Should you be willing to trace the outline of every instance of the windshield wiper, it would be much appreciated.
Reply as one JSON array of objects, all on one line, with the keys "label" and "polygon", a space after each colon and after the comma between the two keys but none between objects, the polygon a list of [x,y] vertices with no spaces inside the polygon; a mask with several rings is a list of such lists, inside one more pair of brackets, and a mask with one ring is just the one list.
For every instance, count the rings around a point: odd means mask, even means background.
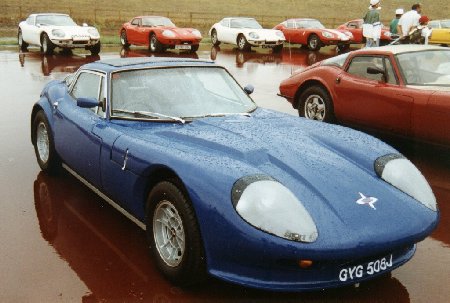
[{"label": "windshield wiper", "polygon": [[242,116],[251,117],[251,114],[247,112],[243,113],[213,113],[200,116],[184,117],[185,118],[198,118],[215,117],[220,117],[236,115]]},{"label": "windshield wiper", "polygon": [[152,118],[167,118],[173,121],[176,121],[185,124],[185,120],[179,117],[170,116],[159,113],[154,112],[142,111],[133,111],[121,109],[115,109],[111,111],[114,113],[122,113],[131,114],[135,116],[145,117]]}]

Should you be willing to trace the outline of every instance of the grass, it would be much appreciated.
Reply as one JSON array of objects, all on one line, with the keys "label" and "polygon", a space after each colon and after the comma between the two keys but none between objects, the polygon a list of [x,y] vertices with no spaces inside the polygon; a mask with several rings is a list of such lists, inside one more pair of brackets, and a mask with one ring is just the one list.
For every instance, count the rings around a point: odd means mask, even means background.
[{"label": "grass", "polygon": [[[369,0],[326,1],[312,0],[281,0],[273,1],[265,0],[249,1],[235,0],[221,1],[199,0],[155,0],[151,1],[141,0],[116,1],[100,0],[96,1],[84,0],[43,0],[38,2],[34,0],[2,0],[0,7],[0,24],[5,27],[16,28],[19,21],[24,19],[32,12],[59,12],[68,13],[79,23],[86,22],[97,26],[103,34],[114,35],[118,30],[123,22],[130,20],[133,16],[151,14],[169,16],[178,26],[191,26],[196,27],[206,33],[210,26],[225,16],[234,15],[244,15],[256,17],[264,27],[272,27],[288,17],[310,17],[320,19],[326,26],[335,27],[347,20],[363,17],[368,7]],[[423,0],[423,13],[433,19],[447,18],[450,10],[450,0]],[[381,17],[386,25],[393,18],[395,9],[401,7],[408,9],[417,0],[399,0],[397,1],[382,1]],[[0,29],[0,37],[3,35]]]}]

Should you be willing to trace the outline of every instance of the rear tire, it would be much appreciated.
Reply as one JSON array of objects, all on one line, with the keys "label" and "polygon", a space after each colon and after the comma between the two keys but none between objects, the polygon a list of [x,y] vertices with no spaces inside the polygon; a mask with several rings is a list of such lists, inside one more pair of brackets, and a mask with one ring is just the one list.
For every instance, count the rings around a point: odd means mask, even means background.
[{"label": "rear tire", "polygon": [[61,161],[55,149],[53,135],[47,119],[43,110],[37,111],[37,113],[33,121],[32,132],[32,142],[34,146],[37,161],[42,171],[52,174],[56,173],[61,166]]},{"label": "rear tire", "polygon": [[335,122],[334,109],[332,100],[329,94],[325,88],[319,85],[315,85],[308,88],[300,95],[298,102],[298,108],[299,116],[304,117],[311,120],[316,120],[331,123]]},{"label": "rear tire", "polygon": [[20,29],[18,31],[18,41],[19,49],[23,52],[27,52],[28,50],[28,45],[29,47],[28,43],[26,43],[23,39],[22,33]]},{"label": "rear tire", "polygon": [[127,39],[127,35],[125,30],[122,30],[121,34],[120,35],[120,40],[121,44],[124,48],[128,48],[130,45]]},{"label": "rear tire", "polygon": [[44,55],[48,55],[52,54],[55,47],[55,46],[51,41],[46,33],[44,33],[41,39],[41,50]]},{"label": "rear tire", "polygon": [[154,33],[150,35],[149,42],[149,50],[154,53],[159,53],[164,51],[164,47],[163,46],[158,40],[155,34]]},{"label": "rear tire", "polygon": [[176,184],[168,181],[162,181],[154,186],[149,195],[147,201],[146,232],[151,251],[156,264],[160,271],[170,280],[178,285],[185,286],[197,284],[206,278],[206,265],[203,246],[197,221],[193,207],[187,196],[183,192]]},{"label": "rear tire", "polygon": [[311,34],[309,38],[308,39],[308,43],[307,45],[309,50],[316,51],[320,50],[321,46],[321,41],[319,37],[315,34]]},{"label": "rear tire", "polygon": [[215,46],[219,46],[221,43],[218,39],[217,31],[214,28],[211,32],[211,41],[214,47]]},{"label": "rear tire", "polygon": [[239,50],[243,51],[247,51],[251,50],[251,46],[248,42],[244,35],[242,34],[240,34],[237,38],[237,45]]},{"label": "rear tire", "polygon": [[199,48],[199,45],[192,45],[191,48],[190,52],[193,53],[197,52]]}]

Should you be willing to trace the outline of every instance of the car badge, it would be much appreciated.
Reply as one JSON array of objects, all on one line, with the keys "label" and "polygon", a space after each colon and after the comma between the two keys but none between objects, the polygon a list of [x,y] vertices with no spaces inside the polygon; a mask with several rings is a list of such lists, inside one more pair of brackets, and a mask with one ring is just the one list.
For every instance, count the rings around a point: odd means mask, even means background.
[{"label": "car badge", "polygon": [[375,205],[374,205],[378,200],[377,198],[373,197],[367,197],[363,194],[360,191],[359,194],[362,197],[356,201],[357,204],[362,205],[367,205],[371,207],[372,209],[376,210]]}]

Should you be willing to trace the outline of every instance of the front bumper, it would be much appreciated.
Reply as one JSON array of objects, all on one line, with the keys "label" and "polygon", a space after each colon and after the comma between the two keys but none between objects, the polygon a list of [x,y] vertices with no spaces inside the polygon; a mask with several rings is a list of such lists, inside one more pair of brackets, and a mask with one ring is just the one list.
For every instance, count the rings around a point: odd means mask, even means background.
[{"label": "front bumper", "polygon": [[90,39],[92,38],[76,40],[72,39],[51,39],[52,43],[57,46],[63,48],[86,48],[97,44],[100,40],[100,38],[96,39]]},{"label": "front bumper", "polygon": [[275,47],[282,44],[286,40],[254,40],[248,39],[247,42],[252,46],[256,47],[271,48]]},{"label": "front bumper", "polygon": [[[313,264],[312,268],[303,269],[295,262],[291,260],[279,260],[274,264],[267,266],[245,266],[241,263],[239,269],[235,268],[232,273],[224,271],[212,270],[210,273],[215,276],[226,281],[237,283],[249,287],[272,290],[273,291],[300,291],[338,287],[355,284],[388,273],[402,265],[412,258],[416,249],[416,244],[410,246],[376,255],[363,258],[346,260],[335,260],[319,261]],[[384,259],[390,262],[390,267],[385,266],[381,270],[379,261]]]}]

